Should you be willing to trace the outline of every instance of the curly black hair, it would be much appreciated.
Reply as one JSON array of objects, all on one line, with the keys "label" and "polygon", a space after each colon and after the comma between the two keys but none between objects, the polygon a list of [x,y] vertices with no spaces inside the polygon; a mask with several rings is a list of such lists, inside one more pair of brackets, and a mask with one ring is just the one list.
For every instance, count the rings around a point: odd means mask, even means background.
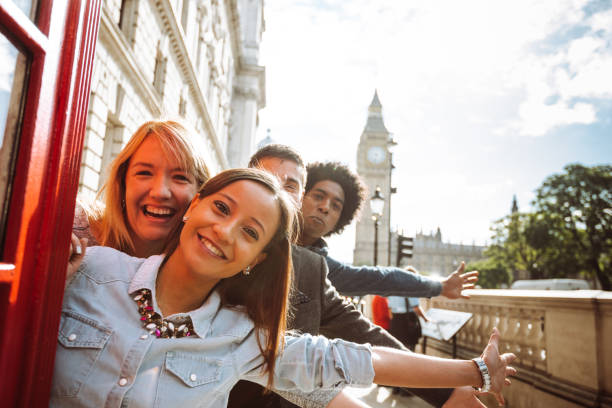
[{"label": "curly black hair", "polygon": [[338,162],[316,162],[307,165],[307,181],[305,190],[306,194],[320,181],[330,180],[337,183],[342,187],[345,197],[343,208],[337,224],[331,232],[326,235],[327,236],[337,233],[341,233],[345,226],[349,225],[358,215],[362,205],[366,198],[367,192],[367,188],[359,175],[351,171],[345,164]]}]

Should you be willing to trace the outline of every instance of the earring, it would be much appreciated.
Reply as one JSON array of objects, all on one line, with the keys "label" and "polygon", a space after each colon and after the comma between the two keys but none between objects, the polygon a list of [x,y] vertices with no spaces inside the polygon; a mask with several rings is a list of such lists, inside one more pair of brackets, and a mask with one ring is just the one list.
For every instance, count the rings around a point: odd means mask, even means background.
[{"label": "earring", "polygon": [[247,266],[243,271],[243,275],[247,276],[249,275],[251,270],[251,266]]},{"label": "earring", "polygon": [[183,215],[182,221],[185,222],[190,218],[186,215],[184,217]]},{"label": "earring", "polygon": [[125,199],[122,199],[121,202],[121,206],[122,210],[125,210],[126,208],[126,204]]}]

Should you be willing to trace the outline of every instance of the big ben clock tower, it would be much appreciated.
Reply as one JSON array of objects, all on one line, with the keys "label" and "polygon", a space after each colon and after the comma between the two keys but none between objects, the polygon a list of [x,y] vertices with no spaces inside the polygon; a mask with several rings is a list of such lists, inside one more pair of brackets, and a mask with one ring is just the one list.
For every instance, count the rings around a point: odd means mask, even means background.
[{"label": "big ben clock tower", "polygon": [[374,235],[375,231],[369,201],[378,186],[385,201],[382,216],[379,220],[378,235],[378,264],[386,266],[389,262],[388,249],[389,242],[390,220],[389,200],[391,193],[390,181],[392,165],[389,147],[394,144],[384,124],[382,114],[382,107],[376,91],[368,110],[367,122],[361,136],[357,154],[357,171],[368,187],[368,197],[362,209],[362,216],[356,227],[356,237],[353,261],[355,265],[374,264]]}]

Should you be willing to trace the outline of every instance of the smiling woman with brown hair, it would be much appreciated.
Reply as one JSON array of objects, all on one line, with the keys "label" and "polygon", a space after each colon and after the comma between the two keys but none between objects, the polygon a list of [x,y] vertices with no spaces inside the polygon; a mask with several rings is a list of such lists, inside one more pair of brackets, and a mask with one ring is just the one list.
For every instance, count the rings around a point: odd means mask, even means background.
[{"label": "smiling woman with brown hair", "polygon": [[[51,406],[200,406],[221,407],[226,405],[229,392],[238,379],[245,379],[282,390],[332,388],[341,383],[369,385],[373,380],[381,384],[436,387],[469,385],[489,387],[498,393],[513,369],[507,366],[514,356],[498,354],[496,333],[478,363],[489,370],[482,373],[472,361],[444,360],[393,350],[310,336],[284,337],[291,275],[291,242],[296,209],[274,177],[256,169],[233,169],[221,173],[210,180],[193,200],[173,235],[165,255],[155,255],[145,259],[134,258],[111,248],[97,247],[88,249],[86,256],[73,256],[69,268],[77,270],[68,281],[63,303],[52,391]],[[341,406],[341,397],[332,401],[331,406]]]}]

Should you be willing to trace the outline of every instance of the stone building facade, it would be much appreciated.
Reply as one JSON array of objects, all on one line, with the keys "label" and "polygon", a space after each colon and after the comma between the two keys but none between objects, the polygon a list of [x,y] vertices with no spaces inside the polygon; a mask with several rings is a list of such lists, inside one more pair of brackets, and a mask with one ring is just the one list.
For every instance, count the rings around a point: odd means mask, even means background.
[{"label": "stone building facade", "polygon": [[80,193],[86,195],[94,195],[104,181],[107,166],[142,122],[157,117],[179,118],[199,134],[207,148],[205,154],[212,173],[230,167],[244,165],[254,149],[258,113],[265,105],[265,68],[258,65],[261,37],[264,29],[263,0],[105,0],[101,12],[100,29],[96,49],[86,133],[80,179]]},{"label": "stone building facade", "polygon": [[[465,261],[466,265],[469,263],[483,258],[483,252],[487,246],[479,246],[474,244],[468,245],[443,242],[440,227],[435,233],[425,234],[421,232],[416,234],[414,238],[414,242],[413,257],[410,259],[406,258],[402,260],[402,266],[411,265],[421,272],[432,275],[446,276],[458,268],[461,261]],[[397,247],[397,239],[394,239],[393,247],[394,259]]]}]

